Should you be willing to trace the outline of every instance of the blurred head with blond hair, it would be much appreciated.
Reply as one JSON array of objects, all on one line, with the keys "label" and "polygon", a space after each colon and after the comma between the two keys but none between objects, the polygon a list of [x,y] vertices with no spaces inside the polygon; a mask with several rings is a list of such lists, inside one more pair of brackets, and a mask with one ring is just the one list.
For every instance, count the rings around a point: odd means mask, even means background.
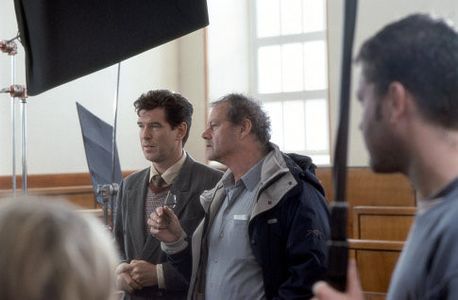
[{"label": "blurred head with blond hair", "polygon": [[60,300],[97,300],[114,299],[115,289],[114,269],[117,262],[117,256],[108,232],[93,216],[77,212],[74,207],[64,201],[46,200],[34,197],[28,197],[23,199],[1,199],[0,204],[0,299],[5,300],[43,300],[47,299]]}]

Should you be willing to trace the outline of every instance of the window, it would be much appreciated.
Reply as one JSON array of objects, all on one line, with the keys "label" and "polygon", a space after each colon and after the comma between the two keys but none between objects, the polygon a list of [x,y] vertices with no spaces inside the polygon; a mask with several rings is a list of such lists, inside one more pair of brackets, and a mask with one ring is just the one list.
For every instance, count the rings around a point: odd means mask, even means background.
[{"label": "window", "polygon": [[329,142],[328,97],[326,26],[326,0],[252,0],[251,15],[252,67],[250,87],[251,93],[258,99],[262,99],[264,107],[271,119],[272,127],[272,141],[278,145],[283,151],[301,153],[311,156],[316,164],[330,164]]}]

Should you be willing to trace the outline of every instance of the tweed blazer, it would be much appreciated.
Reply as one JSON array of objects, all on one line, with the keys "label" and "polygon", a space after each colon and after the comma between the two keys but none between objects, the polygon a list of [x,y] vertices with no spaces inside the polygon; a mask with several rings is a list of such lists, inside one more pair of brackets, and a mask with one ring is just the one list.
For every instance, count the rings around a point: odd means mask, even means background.
[{"label": "tweed blazer", "polygon": [[[167,290],[160,290],[156,287],[144,288],[130,295],[126,295],[126,299],[149,299],[153,298],[176,299],[184,299],[188,288],[188,282],[167,260],[165,253],[161,250],[159,241],[151,235],[145,233],[145,201],[148,187],[150,167],[127,176],[120,185],[116,203],[115,214],[114,235],[123,261],[129,262],[133,259],[145,260],[154,264],[163,264],[165,285]],[[204,212],[200,202],[200,194],[205,190],[211,189],[221,178],[222,172],[208,167],[193,160],[189,155],[189,153],[180,171],[170,189],[171,193],[176,194],[177,204],[173,211],[178,217],[183,228],[190,237],[203,217]]]}]

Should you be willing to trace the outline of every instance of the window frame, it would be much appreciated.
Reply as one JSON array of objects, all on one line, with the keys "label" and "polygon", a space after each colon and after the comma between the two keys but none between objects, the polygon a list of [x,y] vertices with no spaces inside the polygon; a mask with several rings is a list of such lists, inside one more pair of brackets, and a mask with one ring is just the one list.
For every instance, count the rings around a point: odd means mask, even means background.
[{"label": "window frame", "polygon": [[[300,100],[304,101],[304,105],[309,100],[313,100],[324,99],[326,103],[327,133],[327,149],[323,150],[311,150],[306,148],[300,151],[295,151],[296,153],[308,155],[313,157],[317,155],[325,157],[326,161],[322,163],[318,162],[319,165],[330,165],[332,157],[331,154],[331,142],[330,138],[331,134],[330,115],[329,74],[329,46],[327,32],[328,31],[327,20],[328,0],[324,0],[324,8],[325,28],[321,31],[310,32],[295,34],[273,36],[257,38],[257,15],[256,6],[257,0],[250,0],[248,8],[249,25],[249,39],[250,71],[249,80],[250,94],[264,103]],[[323,41],[325,45],[325,54],[326,64],[325,68],[326,80],[326,88],[318,90],[305,90],[305,86],[301,91],[269,93],[259,93],[258,78],[258,51],[261,47],[283,45],[293,43],[300,43],[313,42],[316,41]],[[307,134],[305,128],[303,133]],[[279,2],[284,1],[289,0],[279,0]]]}]

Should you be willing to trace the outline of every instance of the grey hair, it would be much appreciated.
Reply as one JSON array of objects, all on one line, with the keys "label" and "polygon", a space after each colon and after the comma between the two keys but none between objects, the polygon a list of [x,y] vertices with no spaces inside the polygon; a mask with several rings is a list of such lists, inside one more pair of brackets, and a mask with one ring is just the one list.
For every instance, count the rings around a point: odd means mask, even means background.
[{"label": "grey hair", "polygon": [[264,147],[269,148],[271,126],[270,120],[266,113],[263,110],[259,102],[242,94],[231,93],[231,94],[226,95],[216,101],[211,103],[212,108],[213,107],[220,104],[227,103],[229,104],[229,108],[227,114],[228,119],[231,123],[239,125],[245,119],[249,119],[252,124],[252,132]]}]

